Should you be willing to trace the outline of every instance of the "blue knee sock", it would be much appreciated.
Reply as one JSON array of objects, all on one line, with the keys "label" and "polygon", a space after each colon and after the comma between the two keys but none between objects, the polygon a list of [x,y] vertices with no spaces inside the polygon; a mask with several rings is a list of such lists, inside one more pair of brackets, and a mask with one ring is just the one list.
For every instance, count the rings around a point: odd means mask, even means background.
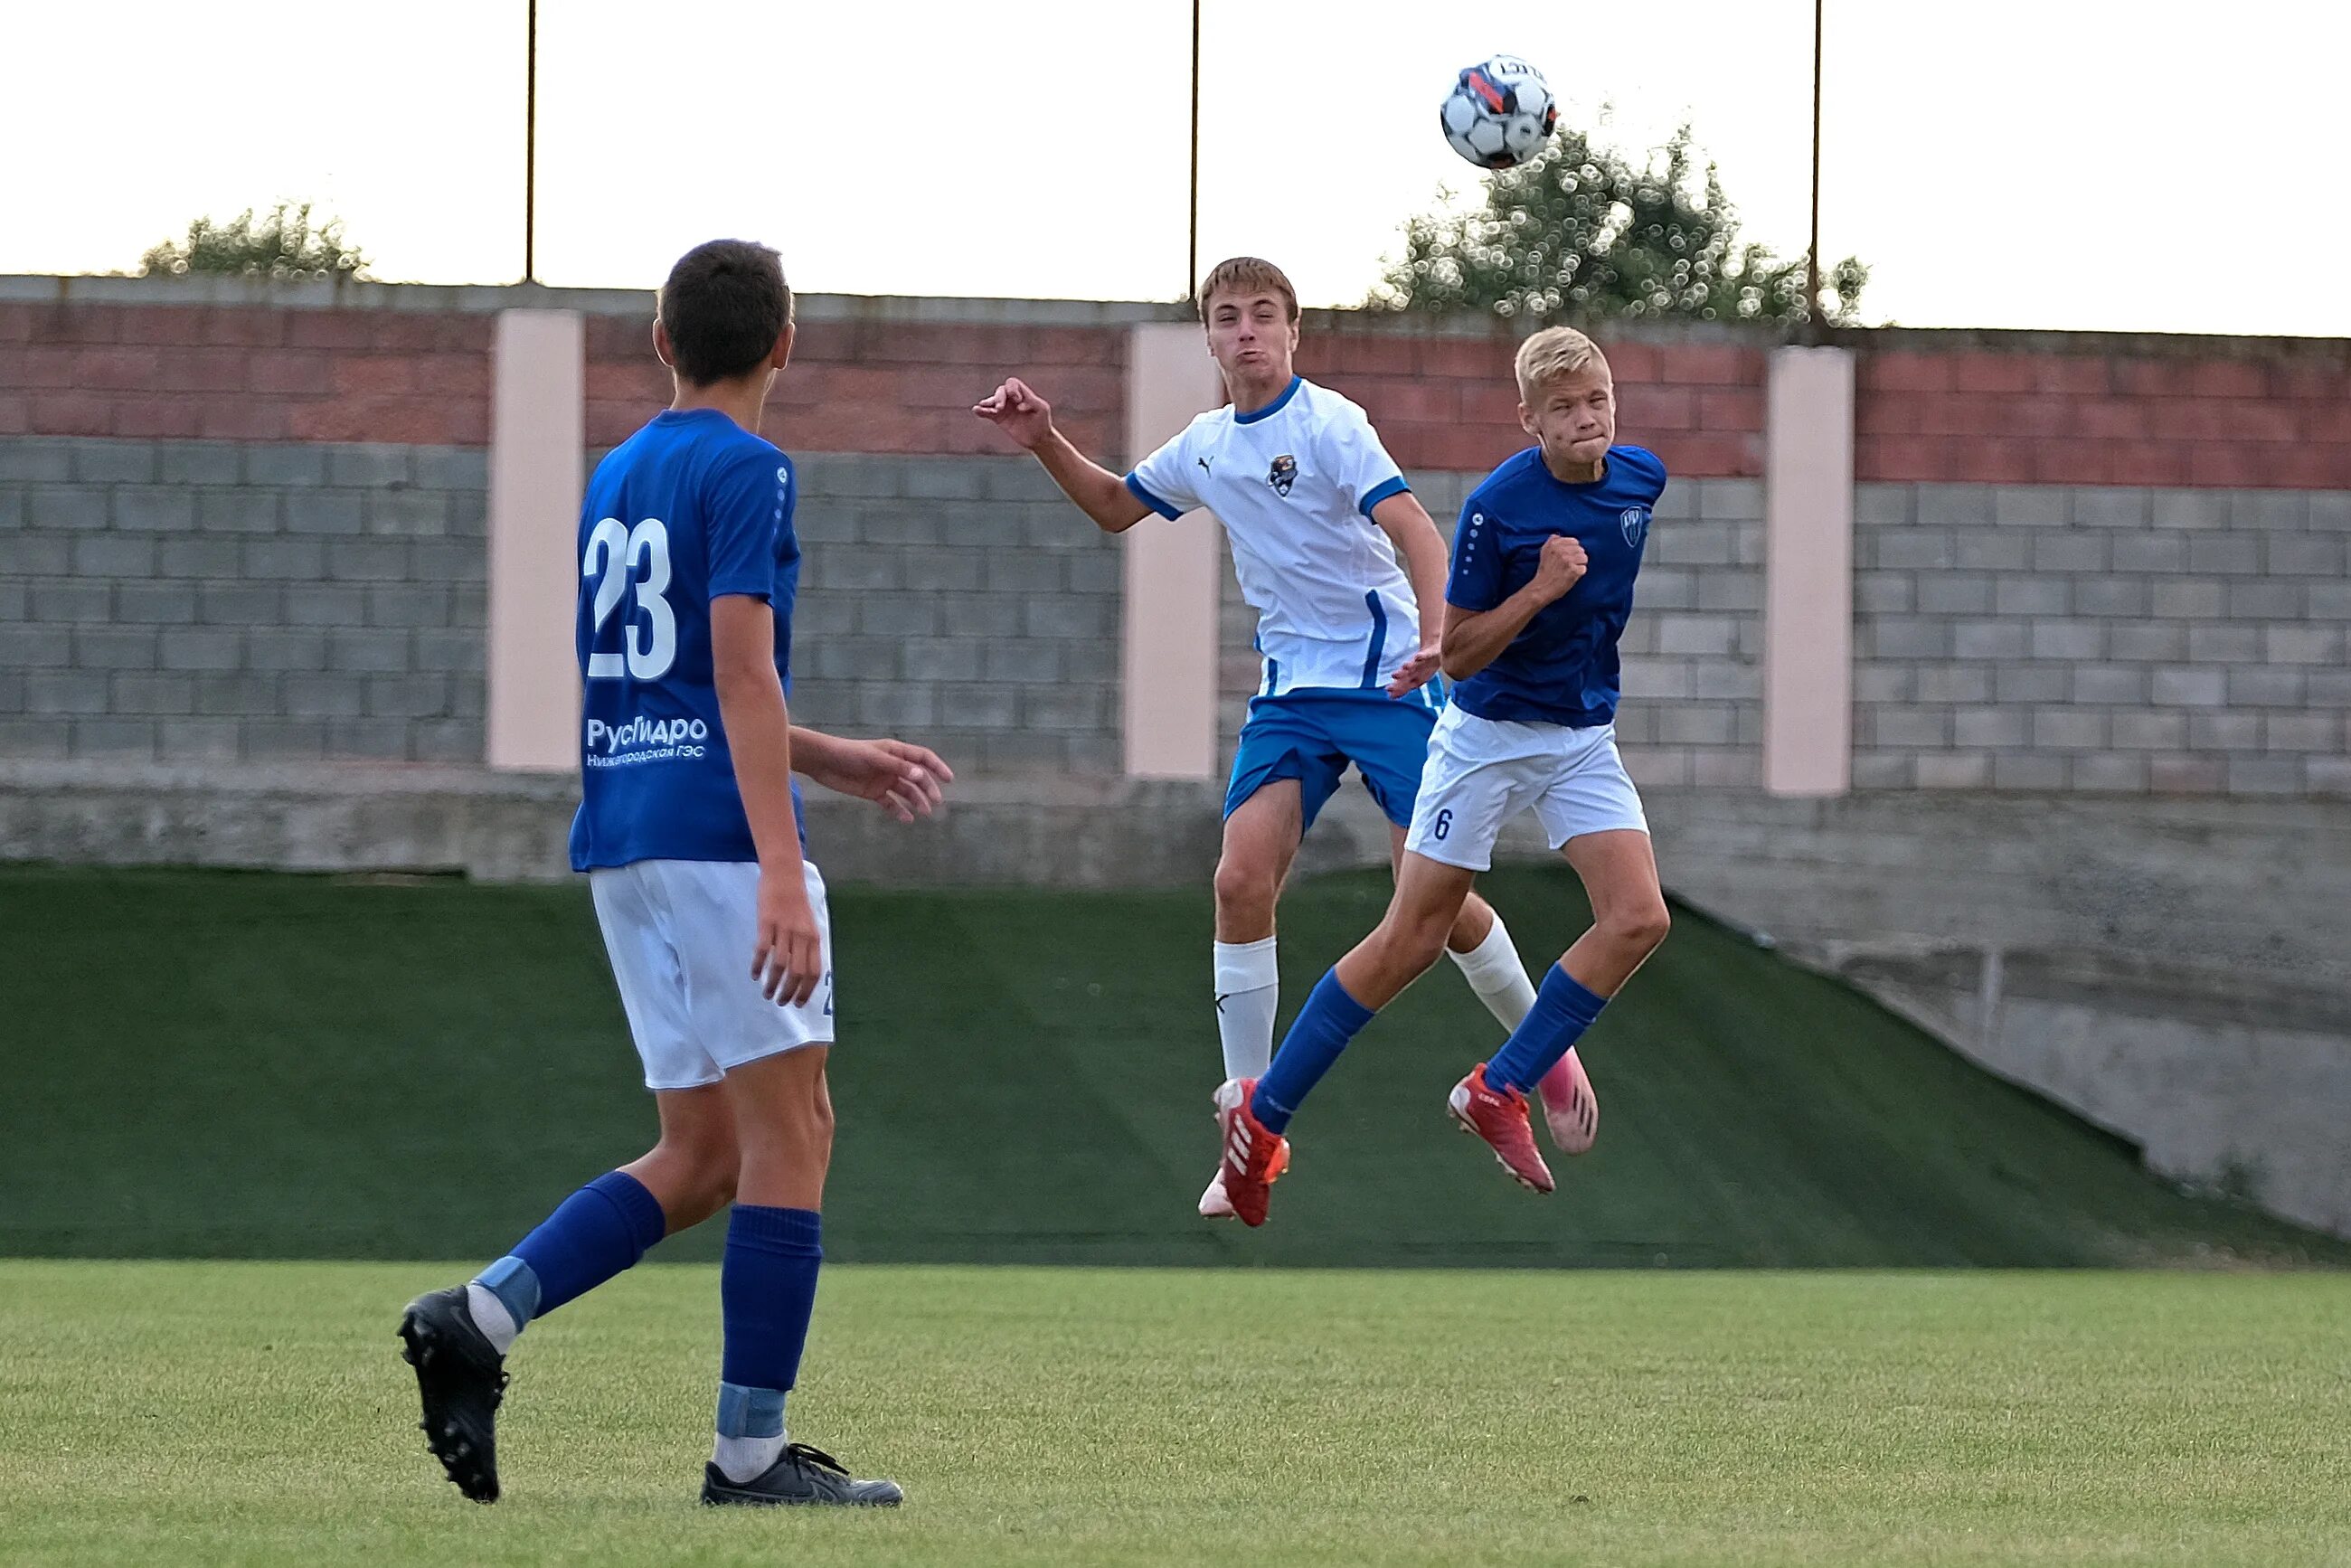
[{"label": "blue knee sock", "polygon": [[1545,975],[1533,1007],[1486,1066],[1487,1085],[1499,1091],[1509,1087],[1526,1093],[1558,1062],[1597,1018],[1607,1002],[1555,965]]},{"label": "blue knee sock", "polygon": [[1318,982],[1284,1038],[1272,1063],[1259,1082],[1253,1100],[1253,1112],[1270,1131],[1283,1133],[1303,1098],[1330,1069],[1353,1036],[1375,1015],[1347,993],[1333,968]]},{"label": "blue knee sock", "polygon": [[784,1396],[795,1384],[810,1322],[822,1255],[820,1215],[814,1210],[737,1204],[732,1209],[721,1274],[724,1343],[717,1431],[722,1437],[774,1437],[783,1432]]},{"label": "blue knee sock", "polygon": [[574,1299],[630,1268],[665,1234],[668,1221],[659,1203],[646,1187],[626,1173],[613,1170],[573,1193],[508,1255],[488,1268],[475,1281],[496,1295],[507,1308],[517,1328]]}]

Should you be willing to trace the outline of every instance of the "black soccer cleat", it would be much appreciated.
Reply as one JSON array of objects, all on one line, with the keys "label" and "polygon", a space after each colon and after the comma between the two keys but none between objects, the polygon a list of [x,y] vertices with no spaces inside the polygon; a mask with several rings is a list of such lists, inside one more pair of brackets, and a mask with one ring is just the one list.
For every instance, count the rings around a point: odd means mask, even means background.
[{"label": "black soccer cleat", "polygon": [[833,1457],[806,1444],[791,1443],[770,1469],[746,1482],[732,1482],[715,1463],[707,1464],[700,1500],[705,1506],[810,1506],[895,1507],[904,1500],[902,1489],[893,1480],[853,1479]]},{"label": "black soccer cleat", "polygon": [[502,1357],[474,1322],[466,1302],[466,1288],[463,1285],[422,1295],[407,1306],[399,1328],[404,1360],[415,1369],[423,1406],[422,1429],[452,1483],[469,1500],[488,1504],[499,1497],[495,1443],[495,1416],[508,1381]]}]

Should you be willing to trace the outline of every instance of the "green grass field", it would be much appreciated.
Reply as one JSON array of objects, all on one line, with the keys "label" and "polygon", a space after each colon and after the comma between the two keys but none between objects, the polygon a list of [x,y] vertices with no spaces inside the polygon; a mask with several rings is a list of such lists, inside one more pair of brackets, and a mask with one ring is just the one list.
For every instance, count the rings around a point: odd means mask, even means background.
[{"label": "green grass field", "polygon": [[[1207,893],[876,892],[850,889],[835,898],[843,1034],[831,1070],[841,1129],[828,1203],[828,1249],[844,1261],[1594,1266],[2104,1266],[2240,1260],[2342,1265],[2351,1249],[2221,1201],[2185,1197],[2144,1173],[2132,1149],[1972,1066],[1863,998],[1690,915],[1593,1032],[1585,1050],[1604,1107],[1600,1144],[1546,1200],[1519,1191],[1442,1114],[1444,1093],[1499,1033],[1446,965],[1368,1029],[1293,1127],[1299,1157],[1263,1232],[1202,1225],[1191,1210],[1216,1155],[1207,1101],[1219,1061],[1207,997]],[[580,1180],[643,1151],[653,1124],[583,887],[517,888],[269,875],[0,869],[0,1027],[17,1042],[0,1110],[0,1254],[105,1257],[493,1258]],[[1302,883],[1285,901],[1283,954],[1290,1004],[1378,915],[1385,878],[1351,874]],[[1486,884],[1537,964],[1588,918],[1572,876],[1520,869]],[[665,1244],[669,1260],[714,1258],[717,1227]]]},{"label": "green grass field", "polygon": [[827,1272],[793,1431],[908,1488],[905,1510],[849,1518],[705,1512],[693,1505],[716,1361],[715,1270],[650,1265],[533,1328],[518,1353],[502,1437],[507,1499],[491,1509],[462,1502],[423,1451],[391,1330],[401,1301],[454,1271],[429,1264],[0,1263],[0,1560],[66,1563],[2314,1563],[2351,1562],[2351,1275],[2262,1274],[1148,1270],[848,1267]]},{"label": "green grass field", "polygon": [[[1457,977],[1441,970],[1373,1026],[1294,1128],[1300,1154],[1264,1232],[1204,1225],[1190,1209],[1213,1159],[1204,894],[840,893],[839,1151],[827,1206],[828,1270],[793,1430],[910,1488],[897,1515],[749,1517],[694,1507],[717,1359],[716,1227],[671,1240],[647,1266],[535,1327],[517,1358],[498,1507],[463,1503],[424,1452],[391,1330],[402,1301],[495,1257],[577,1182],[640,1151],[652,1127],[583,890],[275,876],[0,869],[0,1017],[14,1045],[0,1124],[1,1562],[157,1563],[2351,1563],[2351,1248],[2150,1178],[2129,1148],[1971,1066],[1857,995],[1689,915],[1587,1043],[1604,1107],[1601,1144],[1546,1201],[1518,1191],[1439,1113],[1444,1090],[1497,1034]],[[1285,987],[1293,1003],[1379,910],[1383,879],[1347,875],[1298,887],[1284,906]],[[1586,914],[1568,877],[1516,871],[1489,880],[1531,956],[1555,948]]]}]

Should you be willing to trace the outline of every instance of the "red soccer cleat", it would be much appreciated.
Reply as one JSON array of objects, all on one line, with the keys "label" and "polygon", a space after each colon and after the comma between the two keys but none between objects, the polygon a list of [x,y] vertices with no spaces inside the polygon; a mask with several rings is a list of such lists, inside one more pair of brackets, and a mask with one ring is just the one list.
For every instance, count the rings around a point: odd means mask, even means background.
[{"label": "red soccer cleat", "polygon": [[[1226,1192],[1224,1172],[1221,1164],[1199,1199],[1198,1211],[1203,1218],[1232,1218],[1237,1215]],[[1268,1177],[1269,1183],[1277,1179],[1289,1168],[1291,1150],[1285,1138]]]},{"label": "red soccer cleat", "polygon": [[1568,1155],[1580,1155],[1590,1151],[1596,1138],[1598,1111],[1594,1091],[1573,1047],[1540,1082],[1538,1090],[1549,1132],[1556,1147]]},{"label": "red soccer cleat", "polygon": [[1257,1079],[1229,1080],[1216,1092],[1215,1103],[1223,1140],[1220,1173],[1225,1197],[1234,1216],[1253,1228],[1266,1221],[1270,1186],[1290,1163],[1287,1141],[1260,1124],[1251,1109]]},{"label": "red soccer cleat", "polygon": [[1482,1138],[1514,1180],[1539,1193],[1553,1192],[1555,1183],[1536,1145],[1531,1130],[1526,1096],[1514,1090],[1497,1091],[1487,1084],[1484,1063],[1480,1063],[1453,1089],[1447,1102],[1450,1112],[1463,1130]]}]

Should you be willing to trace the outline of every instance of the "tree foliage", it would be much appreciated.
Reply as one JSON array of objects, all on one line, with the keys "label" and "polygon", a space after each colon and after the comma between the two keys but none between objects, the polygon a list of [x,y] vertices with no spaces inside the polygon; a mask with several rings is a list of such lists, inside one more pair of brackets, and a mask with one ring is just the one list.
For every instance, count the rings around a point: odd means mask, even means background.
[{"label": "tree foliage", "polygon": [[190,221],[185,239],[167,239],[150,248],[142,256],[141,274],[209,274],[285,280],[311,280],[361,276],[369,261],[346,237],[340,218],[313,219],[313,204],[281,201],[264,215],[249,208],[224,225],[204,215]]},{"label": "tree foliage", "polygon": [[[1702,157],[1687,125],[1640,164],[1562,127],[1544,152],[1522,166],[1488,175],[1483,204],[1468,211],[1425,214],[1407,222],[1405,255],[1371,291],[1369,308],[1437,312],[1474,310],[1536,319],[1681,319],[1799,324],[1806,319],[1804,261],[1781,259],[1761,245],[1740,242],[1738,213],[1723,193],[1714,162]],[[1831,324],[1854,325],[1869,269],[1850,256],[1823,274],[1823,306]]]}]

